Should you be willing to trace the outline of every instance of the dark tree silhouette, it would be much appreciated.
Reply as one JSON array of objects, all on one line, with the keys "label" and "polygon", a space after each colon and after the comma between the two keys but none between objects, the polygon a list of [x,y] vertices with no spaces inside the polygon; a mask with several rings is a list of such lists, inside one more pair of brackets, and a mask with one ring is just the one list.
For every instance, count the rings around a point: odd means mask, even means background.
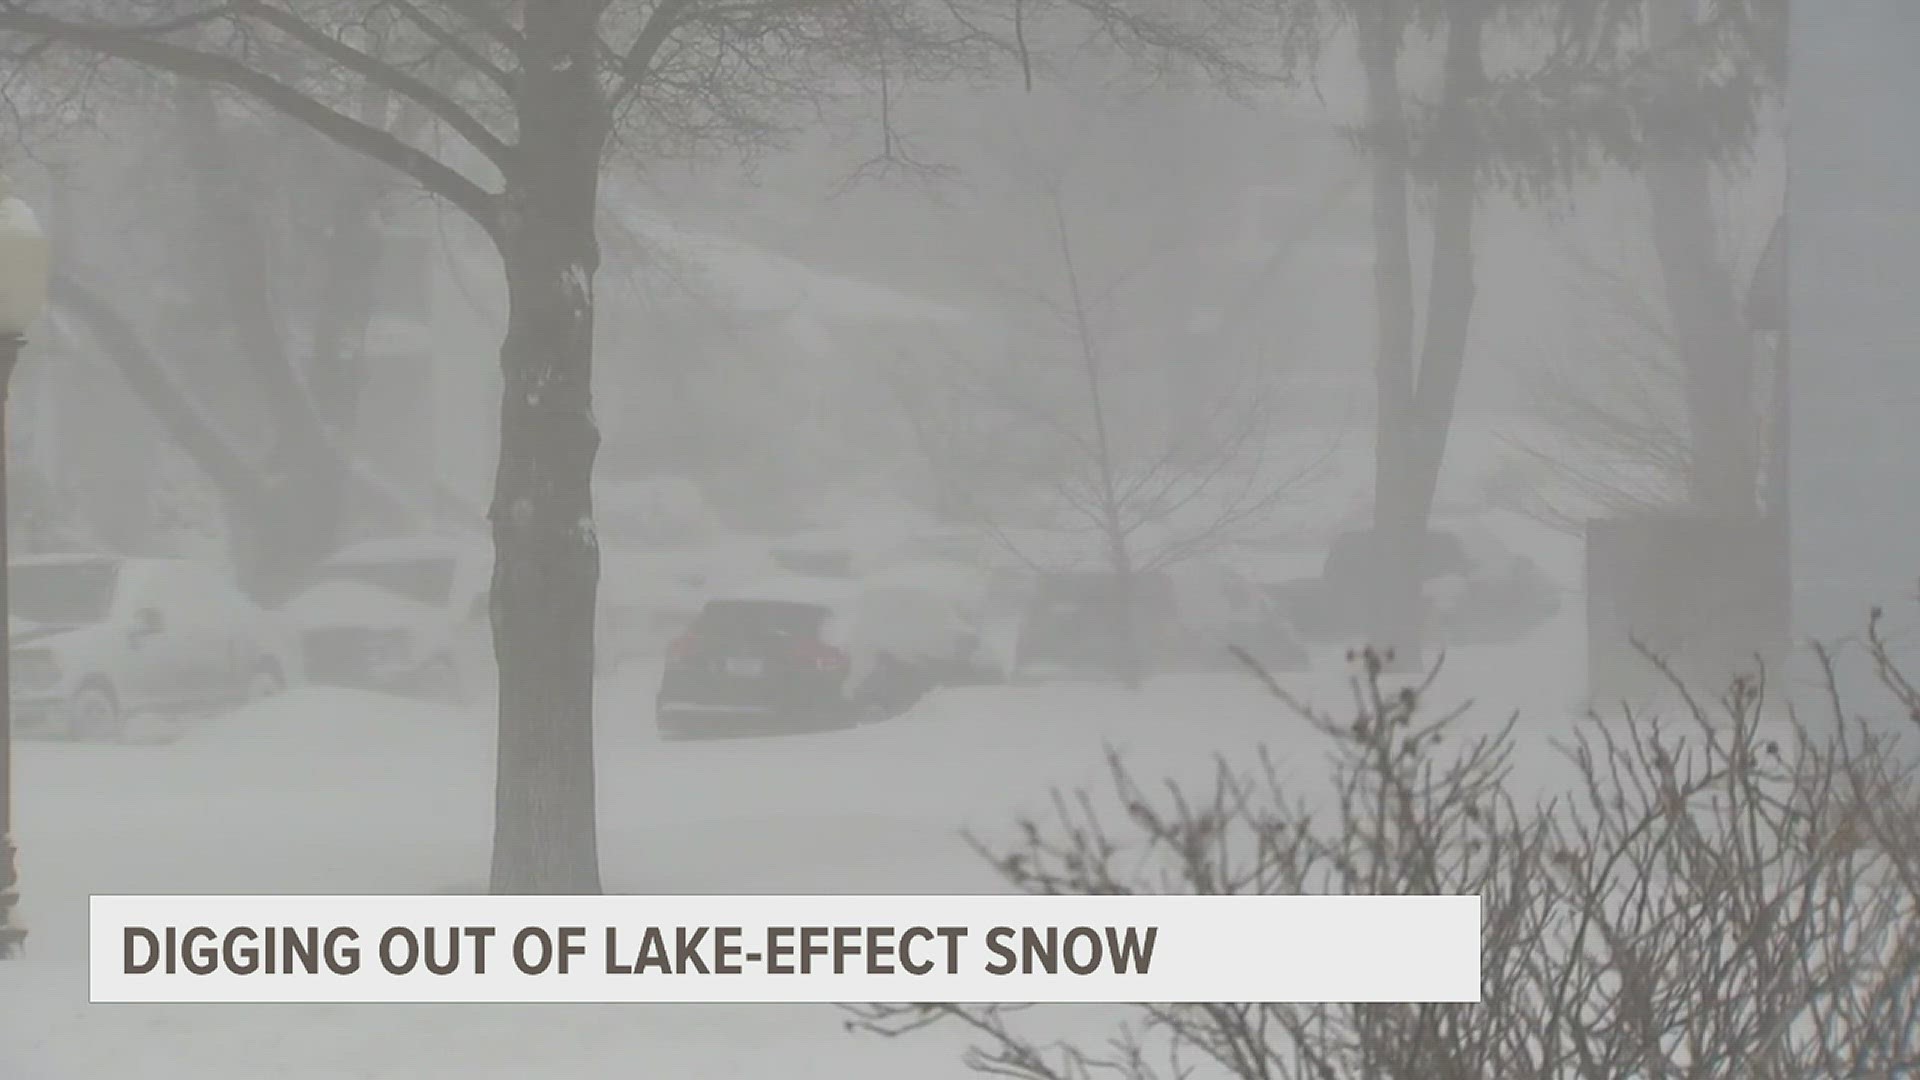
[{"label": "dark tree silhouette", "polygon": [[[280,112],[348,149],[390,167],[464,213],[487,234],[500,258],[508,296],[498,467],[490,515],[495,552],[492,617],[500,683],[497,798],[491,888],[497,892],[592,893],[600,891],[593,757],[594,625],[599,556],[589,482],[600,439],[591,408],[595,277],[601,257],[595,227],[602,167],[619,150],[657,158],[699,147],[752,148],[883,56],[889,79],[924,78],[999,59],[1041,60],[1069,18],[1145,60],[1169,56],[1222,75],[1246,75],[1246,46],[1263,44],[1256,3],[1216,0],[1173,6],[1142,0],[612,0],[3,0],[0,30],[12,52],[30,60],[66,56],[136,65],[220,88]],[[418,138],[355,112],[348,103],[370,88],[396,96],[426,114],[428,127]]]}]

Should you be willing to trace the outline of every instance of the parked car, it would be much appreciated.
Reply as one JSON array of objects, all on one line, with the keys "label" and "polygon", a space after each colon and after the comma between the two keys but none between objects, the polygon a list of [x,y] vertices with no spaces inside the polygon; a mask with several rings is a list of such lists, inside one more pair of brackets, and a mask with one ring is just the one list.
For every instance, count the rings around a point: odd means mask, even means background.
[{"label": "parked car", "polygon": [[703,547],[724,538],[727,530],[698,484],[689,478],[669,475],[655,475],[639,478],[596,477],[593,486],[596,528],[603,545],[642,548]]},{"label": "parked car", "polygon": [[964,592],[957,596],[954,582],[926,576],[927,567],[914,567],[866,579],[840,626],[839,639],[851,655],[849,694],[858,709],[875,716],[893,715],[911,709],[925,694],[938,687],[990,684],[1004,681],[1004,671],[986,649],[976,610]]},{"label": "parked car", "polygon": [[763,547],[745,541],[724,541],[697,548],[646,547],[603,544],[598,602],[599,636],[598,659],[604,672],[632,662],[662,658],[669,643],[692,622],[709,599],[729,592],[741,583],[767,577],[775,568]]},{"label": "parked car", "polygon": [[864,578],[859,623],[853,627],[857,674],[861,654],[903,656],[906,642],[917,643],[911,654],[916,664],[930,672],[937,685],[954,686],[1003,683],[1006,679],[1005,665],[985,641],[988,621],[993,617],[996,581],[990,572],[949,561],[923,560],[899,564]]},{"label": "parked car", "polygon": [[[1233,651],[1242,650],[1272,672],[1303,669],[1310,659],[1283,616],[1248,579],[1223,564],[1197,560],[1167,570],[1133,575],[1131,606],[1136,655],[1144,668],[1219,669],[1238,664]],[[1125,642],[1121,636],[1128,626],[1120,577],[1106,570],[1041,574],[1022,621],[1015,653],[1014,680],[1028,683],[1056,677],[1115,677],[1124,673]]]},{"label": "parked car", "polygon": [[707,602],[687,630],[668,647],[656,701],[656,726],[666,739],[720,733],[743,723],[816,726],[848,718],[849,709],[844,691],[851,667],[851,654],[832,640],[847,599],[846,590],[819,586],[794,588],[791,582],[749,590]]},{"label": "parked car", "polygon": [[1424,594],[1429,604],[1429,624],[1448,640],[1460,642],[1505,643],[1533,629],[1557,614],[1562,605],[1562,589],[1528,556],[1512,552],[1490,529],[1465,527],[1456,533],[1459,555],[1447,572],[1436,574],[1425,583]]},{"label": "parked car", "polygon": [[12,619],[11,675],[13,715],[24,729],[49,729],[85,739],[112,739],[124,735],[128,718],[139,713],[184,714],[216,710],[282,691],[299,675],[300,665],[290,637],[272,614],[251,603],[223,567],[186,559],[73,554],[28,557],[9,564],[8,582]]},{"label": "parked car", "polygon": [[[1339,533],[1328,547],[1319,576],[1278,583],[1267,588],[1271,598],[1281,606],[1302,632],[1320,639],[1365,630],[1373,588],[1377,587],[1386,558],[1381,539],[1369,528]],[[1468,565],[1457,539],[1442,533],[1428,533],[1422,548],[1419,575],[1421,583],[1464,570]],[[1424,623],[1429,613],[1422,611],[1421,617]]]},{"label": "parked car", "polygon": [[611,552],[603,549],[600,585],[597,598],[597,617],[603,631],[597,644],[596,664],[603,671],[614,671],[632,662],[662,656],[666,647],[697,615],[708,596],[705,574],[676,560],[654,558],[650,553]]},{"label": "parked car", "polygon": [[909,709],[933,688],[996,680],[999,673],[982,653],[979,630],[962,608],[938,588],[918,580],[886,574],[866,582],[788,574],[708,602],[684,635],[669,648],[656,705],[658,727],[668,737],[712,731],[742,719],[783,724],[818,724],[894,715]]},{"label": "parked car", "polygon": [[[1427,532],[1420,569],[1422,625],[1453,640],[1477,638],[1503,642],[1545,621],[1560,609],[1560,589],[1527,557],[1514,555],[1485,529],[1463,528]],[[1358,633],[1367,629],[1371,591],[1376,585],[1383,554],[1372,530],[1352,530],[1338,536],[1330,546],[1320,576],[1267,586],[1269,596],[1305,634],[1321,639]]]},{"label": "parked car", "polygon": [[844,509],[833,514],[833,523],[820,525],[780,538],[770,546],[770,555],[783,571],[805,576],[864,579],[873,573],[908,562],[916,561],[928,554],[924,540],[934,527],[925,515],[912,511]]},{"label": "parked car", "polygon": [[316,683],[431,694],[455,700],[465,699],[491,669],[492,651],[488,601],[492,569],[492,550],[484,541],[433,538],[368,541],[342,549],[320,569],[317,583],[286,605],[285,611],[299,628],[308,679]]}]

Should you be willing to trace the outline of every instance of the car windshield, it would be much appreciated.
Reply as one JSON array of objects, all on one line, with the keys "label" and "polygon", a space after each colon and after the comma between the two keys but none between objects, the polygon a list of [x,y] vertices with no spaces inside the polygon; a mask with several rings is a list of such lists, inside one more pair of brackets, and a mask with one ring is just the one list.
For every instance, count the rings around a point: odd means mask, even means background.
[{"label": "car windshield", "polygon": [[420,603],[436,605],[445,604],[451,598],[456,562],[450,557],[427,557],[425,558],[341,561],[331,565],[325,573],[326,580],[351,582],[373,586]]},{"label": "car windshield", "polygon": [[11,614],[28,622],[54,626],[81,626],[99,622],[106,618],[111,608],[120,569],[116,562],[104,561],[75,563],[16,565],[8,570],[8,585]]}]

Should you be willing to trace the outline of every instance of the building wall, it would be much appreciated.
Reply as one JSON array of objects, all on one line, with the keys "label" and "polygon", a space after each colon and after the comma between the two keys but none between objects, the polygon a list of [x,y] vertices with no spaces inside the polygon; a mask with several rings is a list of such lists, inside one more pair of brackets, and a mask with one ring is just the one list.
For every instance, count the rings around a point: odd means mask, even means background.
[{"label": "building wall", "polygon": [[[1890,618],[1912,626],[1920,609],[1914,590],[1920,575],[1920,310],[1920,145],[1909,120],[1914,100],[1920,100],[1920,7],[1907,0],[1852,0],[1832,4],[1796,3],[1792,40],[1790,317],[1793,337],[1792,424],[1795,603],[1798,635],[1832,641],[1863,629],[1870,606],[1885,605]],[[1859,667],[1849,667],[1849,681],[1869,677]]]}]

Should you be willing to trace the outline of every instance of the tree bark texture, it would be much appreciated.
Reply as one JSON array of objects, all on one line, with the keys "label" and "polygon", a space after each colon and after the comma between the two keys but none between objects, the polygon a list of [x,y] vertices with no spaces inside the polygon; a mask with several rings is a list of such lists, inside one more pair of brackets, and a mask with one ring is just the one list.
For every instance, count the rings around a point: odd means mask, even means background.
[{"label": "tree bark texture", "polygon": [[1472,235],[1478,187],[1478,156],[1468,109],[1484,78],[1482,55],[1483,16],[1478,0],[1456,0],[1448,22],[1443,97],[1430,159],[1436,173],[1431,272],[1427,285],[1426,324],[1416,363],[1414,286],[1409,205],[1412,149],[1397,66],[1407,25],[1402,15],[1385,5],[1362,21],[1359,44],[1367,88],[1369,134],[1373,142],[1376,319],[1376,433],[1373,579],[1368,602],[1368,644],[1392,655],[1396,668],[1420,664],[1424,546],[1464,364],[1475,294]]},{"label": "tree bark texture", "polygon": [[[1748,518],[1757,512],[1761,441],[1755,410],[1755,371],[1753,343],[1742,316],[1736,288],[1715,220],[1711,165],[1698,148],[1697,118],[1689,102],[1694,75],[1684,69],[1669,73],[1673,81],[1667,105],[1648,126],[1651,156],[1645,171],[1656,251],[1684,378],[1691,456],[1690,496],[1695,508],[1716,516]],[[1693,22],[1684,5],[1670,0],[1656,0],[1649,7],[1649,22],[1656,49],[1683,37]]]},{"label": "tree bark texture", "polygon": [[594,762],[595,610],[600,557],[592,519],[591,478],[600,440],[591,406],[594,309],[593,278],[600,260],[594,226],[600,159],[607,132],[606,108],[594,75],[594,3],[552,3],[529,5],[525,18],[527,61],[516,104],[522,140],[495,232],[506,272],[510,310],[502,357],[501,447],[491,517],[495,551],[491,608],[499,676],[497,786],[490,891],[500,894],[598,894],[600,889]]}]

